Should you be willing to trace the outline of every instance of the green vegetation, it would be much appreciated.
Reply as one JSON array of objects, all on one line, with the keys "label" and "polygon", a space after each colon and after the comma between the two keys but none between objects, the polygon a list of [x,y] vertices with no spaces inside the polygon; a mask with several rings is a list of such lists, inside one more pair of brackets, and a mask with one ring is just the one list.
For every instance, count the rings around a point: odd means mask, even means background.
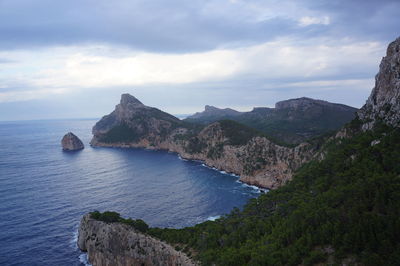
[{"label": "green vegetation", "polygon": [[244,145],[250,140],[254,137],[259,136],[266,136],[261,132],[257,131],[257,130],[241,124],[237,122],[230,120],[220,120],[222,121],[218,121],[224,134],[229,140],[228,139],[228,144],[233,145]]},{"label": "green vegetation", "polygon": [[194,137],[193,137],[188,140],[188,144],[184,147],[185,151],[189,153],[198,153],[202,152],[203,149],[206,148],[206,143],[196,136]]},{"label": "green vegetation", "polygon": [[274,137],[256,129],[232,120],[221,120],[217,122],[220,123],[222,129],[225,135],[229,140],[227,144],[234,145],[238,145],[238,146],[247,144],[248,141],[257,136],[264,137],[276,144],[287,147],[295,147],[297,144],[291,144],[281,141]]},{"label": "green vegetation", "polygon": [[[152,134],[158,136],[162,139],[165,139],[172,130],[184,124],[184,123],[177,118],[169,114],[154,108],[147,108],[143,110],[136,110],[136,112],[128,121],[112,126],[108,132],[99,136],[99,140],[106,143],[123,143],[138,142],[142,138]],[[114,123],[111,116],[109,116],[104,118],[99,122],[102,126],[107,127],[107,125]],[[156,128],[153,124],[159,125]]]},{"label": "green vegetation", "polygon": [[91,218],[108,223],[114,223],[119,222],[131,226],[137,230],[141,232],[145,233],[148,231],[149,227],[143,220],[139,219],[134,220],[130,218],[126,219],[122,218],[119,213],[110,211],[108,211],[101,213],[99,211],[95,211],[90,213]]},{"label": "green vegetation", "polygon": [[183,121],[205,125],[222,120],[232,120],[263,133],[267,135],[269,139],[276,143],[281,145],[290,144],[296,144],[324,134],[330,131],[335,131],[354,118],[356,109],[351,107],[341,108],[316,104],[308,108],[301,108],[295,109],[287,108],[283,109],[257,108],[250,112],[242,113],[238,115],[224,115],[218,114],[214,116],[207,116],[195,118],[188,118]]},{"label": "green vegetation", "polygon": [[130,128],[125,124],[121,124],[113,127],[104,135],[100,137],[100,141],[107,143],[130,142],[134,142],[139,140],[141,135],[136,132]]},{"label": "green vegetation", "polygon": [[209,150],[207,154],[207,157],[213,159],[217,159],[221,157],[223,152],[223,147],[224,147],[223,143],[219,143],[214,146],[209,148]]},{"label": "green vegetation", "polygon": [[[374,131],[356,134],[353,138],[333,142],[325,160],[308,163],[299,170],[292,181],[286,185],[250,201],[243,210],[235,209],[229,214],[213,222],[209,221],[183,229],[169,229],[151,228],[148,232],[152,235],[179,246],[184,250],[195,250],[197,259],[206,265],[289,265],[325,263],[359,262],[365,265],[399,265],[400,258],[400,130],[382,126]],[[379,144],[371,145],[371,141],[380,140]]]}]

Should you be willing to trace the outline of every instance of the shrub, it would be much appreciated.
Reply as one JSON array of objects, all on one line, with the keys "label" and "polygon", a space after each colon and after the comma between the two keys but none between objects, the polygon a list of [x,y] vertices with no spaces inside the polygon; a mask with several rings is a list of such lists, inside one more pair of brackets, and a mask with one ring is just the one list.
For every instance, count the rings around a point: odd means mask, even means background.
[{"label": "shrub", "polygon": [[133,227],[134,228],[139,231],[144,233],[148,231],[149,227],[143,220],[139,219],[134,220],[130,218],[125,219],[121,217],[119,213],[110,211],[105,211],[104,213],[100,213],[99,211],[90,212],[91,218],[108,223],[113,223],[118,222],[126,224]]}]

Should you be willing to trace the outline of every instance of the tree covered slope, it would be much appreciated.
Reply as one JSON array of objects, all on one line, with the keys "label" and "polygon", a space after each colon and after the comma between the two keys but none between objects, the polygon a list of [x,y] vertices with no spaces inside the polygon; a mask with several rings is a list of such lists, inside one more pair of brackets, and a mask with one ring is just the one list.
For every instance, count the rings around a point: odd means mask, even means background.
[{"label": "tree covered slope", "polygon": [[300,264],[311,265],[318,262],[327,263],[357,262],[367,265],[398,265],[400,259],[400,130],[383,126],[372,131],[360,133],[349,139],[335,140],[325,159],[306,164],[299,170],[291,182],[277,190],[268,193],[250,201],[242,211],[235,209],[228,215],[214,222],[206,222],[192,227],[181,229],[150,229],[151,234],[171,243],[177,243],[183,249],[193,249],[197,251],[196,258],[206,265],[216,264],[221,265],[296,265]]}]

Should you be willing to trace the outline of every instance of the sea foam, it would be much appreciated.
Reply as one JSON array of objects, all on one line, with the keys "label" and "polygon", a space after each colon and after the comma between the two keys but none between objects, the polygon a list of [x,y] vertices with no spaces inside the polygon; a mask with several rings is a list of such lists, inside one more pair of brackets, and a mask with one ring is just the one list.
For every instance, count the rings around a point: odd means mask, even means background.
[{"label": "sea foam", "polygon": [[89,263],[88,258],[86,253],[79,255],[79,261],[86,266],[91,266],[93,265]]}]

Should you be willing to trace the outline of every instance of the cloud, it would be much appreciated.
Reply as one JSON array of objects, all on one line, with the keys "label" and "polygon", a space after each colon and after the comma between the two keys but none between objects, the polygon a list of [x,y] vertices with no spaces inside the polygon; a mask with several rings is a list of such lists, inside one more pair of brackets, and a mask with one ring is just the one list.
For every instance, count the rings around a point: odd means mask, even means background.
[{"label": "cloud", "polygon": [[65,90],[60,88],[53,88],[51,89],[35,89],[19,91],[12,91],[0,92],[0,103],[9,102],[13,102],[28,101],[30,100],[46,98],[55,94],[63,94]]},{"label": "cloud", "polygon": [[[114,1],[98,0],[73,0],[65,1],[43,0],[0,0],[0,103],[23,104],[33,100],[41,101],[69,98],[91,101],[93,94],[104,102],[117,100],[121,92],[128,91],[148,101],[150,105],[161,106],[173,111],[178,104],[187,103],[184,110],[192,110],[203,103],[247,109],[254,105],[273,105],[274,101],[303,96],[323,98],[361,106],[373,84],[373,77],[377,71],[379,62],[388,43],[398,36],[400,2],[396,0],[317,1],[313,0],[223,0],[215,1],[193,0],[118,0]],[[179,98],[179,102],[171,100],[174,96]]]},{"label": "cloud", "polygon": [[317,24],[324,25],[329,25],[330,23],[330,19],[328,16],[318,17],[304,16],[306,17],[301,17],[299,21],[299,25],[303,27],[309,26],[312,25],[319,25]]},{"label": "cloud", "polygon": [[[304,37],[323,37],[337,38],[352,37],[367,40],[387,41],[397,34],[400,20],[396,13],[400,8],[399,1],[336,1],[246,0],[234,0],[209,1],[195,0],[190,1],[180,0],[161,1],[151,0],[118,0],[114,1],[98,0],[73,0],[65,1],[43,0],[1,0],[0,5],[0,48],[5,50],[18,48],[29,49],[33,47],[63,46],[67,45],[78,46],[100,43],[106,45],[123,45],[133,49],[151,52],[185,53],[259,44],[281,38]],[[311,26],[323,25],[325,30],[318,29],[310,30]]]},{"label": "cloud", "polygon": [[266,88],[265,84],[278,88],[291,87],[297,83],[314,81],[333,80],[337,81],[371,78],[376,71],[379,59],[386,45],[378,42],[362,42],[315,40],[301,43],[296,40],[284,39],[241,48],[223,49],[204,52],[181,54],[163,54],[112,48],[104,46],[66,47],[35,52],[25,51],[11,51],[7,56],[18,60],[8,64],[7,71],[0,72],[0,102],[28,100],[35,98],[42,98],[52,94],[66,94],[78,91],[100,88],[131,87],[147,87],[150,92],[153,87],[198,84],[208,84],[209,89],[217,90],[224,84],[236,84],[237,90],[245,84],[253,89]]}]

